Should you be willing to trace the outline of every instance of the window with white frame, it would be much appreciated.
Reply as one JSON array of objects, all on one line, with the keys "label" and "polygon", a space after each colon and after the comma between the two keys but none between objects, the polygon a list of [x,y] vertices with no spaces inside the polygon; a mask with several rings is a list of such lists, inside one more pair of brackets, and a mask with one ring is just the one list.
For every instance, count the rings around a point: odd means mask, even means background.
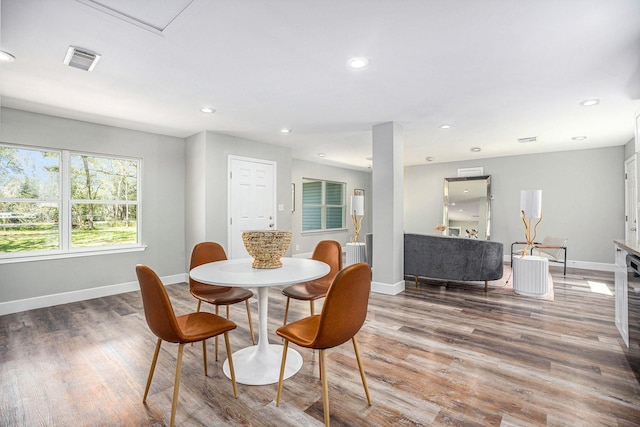
[{"label": "window with white frame", "polygon": [[302,207],[302,231],[315,231],[337,229],[341,229],[345,228],[345,213],[346,209],[345,200],[345,183],[303,178],[302,189],[303,206]]},{"label": "window with white frame", "polygon": [[0,258],[7,258],[38,254],[55,254],[120,248],[140,245],[139,193],[140,181],[140,159],[49,149],[0,144]]}]

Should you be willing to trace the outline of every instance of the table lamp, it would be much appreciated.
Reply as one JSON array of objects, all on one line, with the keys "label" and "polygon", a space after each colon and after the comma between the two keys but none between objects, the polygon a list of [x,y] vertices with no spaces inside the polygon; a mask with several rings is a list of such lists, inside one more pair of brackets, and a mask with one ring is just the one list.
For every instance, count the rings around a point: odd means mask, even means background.
[{"label": "table lamp", "polygon": [[351,196],[351,212],[354,223],[354,234],[353,243],[356,243],[358,240],[361,224],[363,218],[365,213],[364,210],[364,196],[355,194]]},{"label": "table lamp", "polygon": [[[525,226],[526,246],[523,250],[521,255],[523,258],[527,251],[535,242],[537,226],[542,221],[541,198],[541,190],[522,190],[521,195],[520,208],[523,222]],[[531,222],[532,218],[538,219],[533,229],[533,237],[531,237]]]}]

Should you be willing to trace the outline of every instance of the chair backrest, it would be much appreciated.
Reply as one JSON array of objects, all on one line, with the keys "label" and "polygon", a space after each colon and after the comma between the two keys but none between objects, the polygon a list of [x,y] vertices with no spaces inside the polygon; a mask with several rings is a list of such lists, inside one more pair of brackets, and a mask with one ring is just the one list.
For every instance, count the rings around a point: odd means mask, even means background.
[{"label": "chair backrest", "polygon": [[139,264],[135,267],[141,291],[145,316],[148,325],[151,330],[157,337],[170,342],[181,342],[183,338],[181,331],[178,324],[168,295],[161,280],[153,270],[147,266]]},{"label": "chair backrest", "polygon": [[[225,250],[220,244],[213,242],[202,242],[195,245],[191,255],[190,266],[190,270],[203,264],[223,260],[227,260],[227,256]],[[190,287],[201,283],[189,278],[189,283]],[[208,286],[215,286],[213,285],[205,285]]]},{"label": "chair backrest", "polygon": [[312,259],[324,262],[330,266],[330,272],[326,275],[314,281],[314,282],[326,285],[327,287],[331,285],[337,275],[342,269],[342,248],[339,242],[332,240],[323,240],[317,244],[312,255]]},{"label": "chair backrest", "polygon": [[318,331],[313,343],[310,347],[320,349],[335,347],[349,340],[360,330],[366,318],[371,284],[371,268],[365,262],[351,265],[340,271],[331,285],[327,293],[320,316]]},{"label": "chair backrest", "polygon": [[[534,255],[537,252],[548,255],[554,259],[562,260],[564,256],[564,250],[557,248],[536,248],[534,251]],[[568,239],[559,237],[546,236],[543,240],[541,244],[543,246],[553,246],[566,247]]]}]

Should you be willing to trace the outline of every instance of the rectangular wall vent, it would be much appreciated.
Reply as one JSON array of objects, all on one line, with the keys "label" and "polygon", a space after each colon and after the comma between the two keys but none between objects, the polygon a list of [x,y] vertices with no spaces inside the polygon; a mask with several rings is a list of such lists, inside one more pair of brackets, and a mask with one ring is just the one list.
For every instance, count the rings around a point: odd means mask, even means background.
[{"label": "rectangular wall vent", "polygon": [[70,46],[65,56],[64,63],[72,67],[87,71],[92,71],[95,67],[101,56],[101,55],[86,49]]},{"label": "rectangular wall vent", "polygon": [[522,143],[535,142],[537,139],[537,137],[528,137],[524,138],[520,138],[519,137],[518,142]]}]

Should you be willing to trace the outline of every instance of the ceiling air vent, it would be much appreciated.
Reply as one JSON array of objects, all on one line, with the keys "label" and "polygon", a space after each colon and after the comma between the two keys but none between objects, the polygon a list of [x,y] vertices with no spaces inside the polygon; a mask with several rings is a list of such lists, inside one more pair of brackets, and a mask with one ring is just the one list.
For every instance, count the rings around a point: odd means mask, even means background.
[{"label": "ceiling air vent", "polygon": [[523,143],[534,142],[537,140],[537,137],[533,137],[519,138],[518,141],[519,143]]},{"label": "ceiling air vent", "polygon": [[65,56],[64,63],[72,67],[87,71],[92,71],[95,67],[101,55],[86,49],[70,46]]}]

